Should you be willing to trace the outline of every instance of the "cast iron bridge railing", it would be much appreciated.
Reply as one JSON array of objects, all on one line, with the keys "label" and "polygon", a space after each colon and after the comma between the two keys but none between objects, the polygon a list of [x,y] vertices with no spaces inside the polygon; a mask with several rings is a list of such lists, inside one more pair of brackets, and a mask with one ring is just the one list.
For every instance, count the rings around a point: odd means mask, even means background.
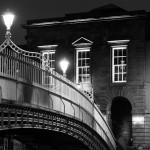
[{"label": "cast iron bridge railing", "polygon": [[[81,127],[71,120],[75,120],[83,125],[87,126],[101,138],[97,138],[97,145],[98,145],[98,140],[103,140],[110,150],[115,150],[116,148],[115,139],[110,128],[104,119],[100,111],[94,103],[85,93],[78,89],[76,85],[69,80],[62,76],[56,72],[49,70],[51,69],[44,70],[42,64],[42,60],[44,59],[40,53],[30,52],[21,49],[14,44],[8,36],[5,42],[1,45],[0,50],[0,80],[1,92],[0,96],[1,104],[0,103],[1,114],[2,122],[1,120],[0,130],[9,125],[9,126],[18,125],[17,117],[22,116],[20,120],[19,124],[34,125],[34,126],[38,125],[33,121],[38,119],[37,123],[47,127],[53,128],[54,124],[51,122],[55,122],[56,127],[59,123],[63,130],[63,126],[70,126],[68,129],[74,128],[79,134],[83,135],[84,132],[80,132]],[[58,113],[61,116],[67,116],[71,119],[69,123],[63,122],[63,117],[59,117]],[[91,133],[84,136],[83,141],[87,142],[86,141],[89,137]],[[38,113],[38,109],[43,111],[44,110],[48,113],[42,114]],[[7,109],[9,113],[5,116],[5,109]],[[53,112],[54,115],[49,115],[48,112]],[[95,148],[91,147],[89,148],[98,150],[99,147]],[[23,110],[19,108],[23,106]],[[31,112],[29,108],[33,108]],[[10,121],[7,125],[6,121]],[[33,116],[31,120],[30,116]],[[57,123],[56,120],[60,120]],[[41,120],[41,123],[38,121]],[[55,112],[57,112],[55,116]],[[42,117],[39,116],[42,115]]]}]

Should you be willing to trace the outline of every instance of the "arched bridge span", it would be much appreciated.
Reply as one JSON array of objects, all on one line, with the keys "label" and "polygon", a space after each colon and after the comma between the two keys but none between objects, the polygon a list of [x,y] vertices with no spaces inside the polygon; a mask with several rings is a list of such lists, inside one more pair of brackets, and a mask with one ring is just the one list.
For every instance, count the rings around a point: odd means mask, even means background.
[{"label": "arched bridge span", "polygon": [[[66,146],[73,142],[75,140],[76,142],[72,145],[86,148],[88,148],[92,150],[102,149],[110,149],[107,145],[99,135],[91,128],[89,126],[78,120],[70,117],[66,115],[50,111],[48,111],[36,108],[33,108],[21,105],[4,104],[0,104],[1,115],[0,119],[2,120],[0,126],[1,133],[4,137],[11,136],[11,137],[20,141],[24,140],[24,138],[29,138],[35,139],[35,143],[38,147],[37,139],[38,140],[37,136],[38,137],[42,137],[41,134],[43,135],[44,134],[43,130],[47,130],[52,131],[48,133],[55,136],[49,136],[45,133],[50,139],[43,139],[48,142],[53,141],[54,138],[56,142],[58,143],[54,145],[50,144],[52,146],[56,146],[60,145],[59,139],[63,140],[66,144],[64,146],[66,150]],[[35,135],[36,132],[37,137],[36,138],[30,135]],[[71,143],[70,140],[68,143],[68,139],[71,139]],[[60,138],[59,136],[57,133],[60,133]],[[57,136],[57,139],[54,137]],[[30,131],[28,134],[28,130]],[[42,139],[39,139],[40,140],[42,141]]]},{"label": "arched bridge span", "polygon": [[0,89],[0,101],[1,99],[0,110],[1,117],[0,128],[1,132],[5,133],[8,129],[12,131],[17,131],[17,129],[25,129],[29,128],[36,129],[41,129],[55,132],[70,136],[74,138],[79,141],[91,150],[107,149],[112,150],[116,150],[115,140],[110,128],[104,119],[103,116],[95,104],[94,105],[93,99],[80,90],[78,90],[77,86],[73,83],[57,73],[53,71],[47,66],[42,67],[42,61],[44,58],[38,53],[25,51],[16,46],[10,39],[8,36],[6,40],[1,46],[0,57]]}]

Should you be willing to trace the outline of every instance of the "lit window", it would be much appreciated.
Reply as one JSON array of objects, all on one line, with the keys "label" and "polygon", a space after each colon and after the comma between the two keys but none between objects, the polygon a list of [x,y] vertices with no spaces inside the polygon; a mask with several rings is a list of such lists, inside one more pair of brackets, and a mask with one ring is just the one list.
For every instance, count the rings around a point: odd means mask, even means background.
[{"label": "lit window", "polygon": [[90,83],[90,49],[86,49],[82,48],[84,49],[77,49],[76,54],[77,58],[76,56],[76,66],[77,64],[76,71],[76,77],[77,83]]},{"label": "lit window", "polygon": [[[42,67],[44,70],[48,70],[52,72],[53,71],[55,70],[55,51],[48,50],[46,51],[42,51],[43,58],[42,63]],[[43,84],[49,86],[54,84],[54,78],[53,80],[52,76],[50,76],[48,72],[47,73],[43,73]]]},{"label": "lit window", "polygon": [[116,47],[112,47],[112,76],[113,82],[126,82],[127,71],[126,66],[127,68],[127,58],[126,54],[127,52],[127,48],[124,46],[120,47],[120,46]]},{"label": "lit window", "polygon": [[80,37],[80,38],[73,42],[72,45],[75,46],[76,52],[76,83],[82,85],[85,83],[86,85],[86,83],[90,84],[91,83],[90,70],[90,52],[91,46],[93,43],[93,42],[83,37]]},{"label": "lit window", "polygon": [[42,62],[42,67],[44,70],[48,70],[47,72],[43,72],[42,75],[42,83],[47,86],[50,87],[52,87],[54,84],[54,79],[51,75],[50,72],[54,71],[55,69],[55,57],[56,47],[59,45],[41,45],[43,46],[38,46],[38,48],[39,48],[41,52],[43,57]]},{"label": "lit window", "polygon": [[112,82],[115,83],[120,83],[127,82],[127,45],[128,47],[127,43],[130,41],[128,40],[119,40],[115,41],[108,41],[109,44],[111,44],[112,54]]},{"label": "lit window", "polygon": [[50,69],[52,71],[56,70],[55,69],[55,51],[49,50],[45,51],[42,51],[42,55],[44,56],[42,62],[43,69]]}]

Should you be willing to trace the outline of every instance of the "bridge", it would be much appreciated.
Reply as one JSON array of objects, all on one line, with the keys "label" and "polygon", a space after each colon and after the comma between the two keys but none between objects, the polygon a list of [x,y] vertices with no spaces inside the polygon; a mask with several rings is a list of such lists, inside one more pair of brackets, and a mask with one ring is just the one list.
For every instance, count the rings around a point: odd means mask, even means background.
[{"label": "bridge", "polygon": [[42,67],[42,62],[45,58],[39,53],[26,51],[15,45],[11,39],[10,34],[6,34],[6,39],[0,47],[0,149],[7,150],[12,150],[16,148],[12,145],[13,141],[17,141],[25,146],[25,149],[42,150],[53,149],[57,150],[70,149],[74,149],[82,150],[86,149],[93,150],[115,150],[116,148],[115,139],[109,126],[105,120],[102,114],[94,102],[93,97],[88,96],[87,94],[78,89],[77,85],[72,82],[63,76],[52,70],[47,66]]}]

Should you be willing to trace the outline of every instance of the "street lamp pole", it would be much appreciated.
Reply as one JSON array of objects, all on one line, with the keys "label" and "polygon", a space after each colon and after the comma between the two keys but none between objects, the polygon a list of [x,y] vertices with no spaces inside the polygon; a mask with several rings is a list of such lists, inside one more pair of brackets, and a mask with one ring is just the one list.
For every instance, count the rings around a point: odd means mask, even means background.
[{"label": "street lamp pole", "polygon": [[[6,27],[6,32],[5,36],[7,40],[7,43],[11,42],[9,41],[11,37],[11,33],[10,30],[13,23],[14,17],[14,15],[12,13],[8,12],[2,15],[4,23]],[[9,134],[8,132],[8,137],[5,137],[4,140],[4,149],[7,149],[5,150],[10,149],[11,149],[10,143],[11,145],[11,140],[12,140],[10,135]],[[17,82],[16,84],[16,98],[17,96]]]}]

